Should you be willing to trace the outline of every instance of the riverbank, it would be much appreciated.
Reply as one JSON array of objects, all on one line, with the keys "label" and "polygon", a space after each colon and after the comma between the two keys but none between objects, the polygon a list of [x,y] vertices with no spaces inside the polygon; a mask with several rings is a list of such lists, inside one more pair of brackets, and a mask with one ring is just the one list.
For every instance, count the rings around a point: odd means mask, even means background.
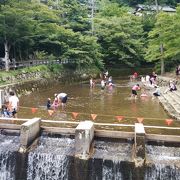
[{"label": "riverbank", "polygon": [[[180,120],[180,80],[175,77],[176,76],[170,75],[168,76],[161,76],[157,79],[159,79],[158,85],[160,86],[161,96],[158,97],[160,102],[163,107],[168,113],[171,117],[177,120]],[[176,82],[177,87],[177,91],[173,91],[173,92],[168,91],[167,93],[164,93],[168,86],[168,84],[170,80],[174,80],[172,81]]]},{"label": "riverbank", "polygon": [[54,64],[50,65],[42,65],[25,68],[17,70],[11,70],[7,72],[5,71],[1,71],[0,74],[0,86],[3,85],[11,84],[16,83],[27,81],[32,81],[36,80],[39,81],[40,79],[44,79],[52,81],[66,81],[71,82],[83,80],[87,79],[91,76],[92,77],[96,77],[98,73],[99,75],[100,70],[96,67],[87,68],[81,69],[73,69],[64,67],[62,64]]},{"label": "riverbank", "polygon": [[[160,103],[164,109],[169,115],[171,117],[177,120],[180,120],[180,81],[179,77],[178,80],[174,75],[170,74],[169,74],[165,76],[158,76],[158,82],[157,80],[158,85],[160,88],[161,96],[158,97]],[[176,82],[177,87],[177,91],[173,91],[173,92],[168,91],[167,93],[164,93],[167,88],[168,88],[170,80]]]}]

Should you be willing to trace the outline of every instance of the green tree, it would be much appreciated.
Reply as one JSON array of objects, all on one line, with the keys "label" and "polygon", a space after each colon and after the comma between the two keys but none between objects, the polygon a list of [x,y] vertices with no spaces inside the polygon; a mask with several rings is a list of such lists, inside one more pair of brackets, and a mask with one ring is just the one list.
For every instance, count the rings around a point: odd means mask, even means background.
[{"label": "green tree", "polygon": [[113,3],[109,3],[103,8],[98,17],[96,17],[95,22],[95,30],[100,44],[101,44],[105,61],[108,64],[112,64],[110,63],[117,64],[115,63],[125,64],[132,67],[140,63],[143,59],[144,47],[143,48],[144,42],[144,36],[141,18],[135,16],[130,14],[128,14],[127,10],[126,10],[118,5]]},{"label": "green tree", "polygon": [[[146,59],[150,61],[156,61],[158,62],[163,60],[166,64],[175,60],[180,56],[180,34],[179,30],[180,26],[179,20],[180,22],[180,9],[178,6],[177,11],[175,14],[162,13],[158,14],[157,19],[157,23],[156,21],[155,26],[153,29],[149,34],[149,44],[146,56]],[[160,44],[163,44],[163,55],[162,52],[160,50]]]},{"label": "green tree", "polygon": [[23,36],[29,36],[31,33],[32,23],[31,19],[24,15],[19,9],[15,9],[15,8],[8,5],[6,5],[1,7],[0,20],[0,40],[4,45],[5,57],[5,61],[6,69],[8,72],[9,66],[9,55],[11,48],[16,41]]},{"label": "green tree", "polygon": [[10,53],[12,46],[20,47],[19,48],[19,52],[21,57],[22,47],[25,47],[25,44],[33,46],[32,45],[35,39],[35,37],[46,37],[50,34],[54,33],[58,26],[57,23],[59,18],[58,17],[54,10],[49,10],[48,6],[43,5],[39,3],[22,2],[10,1],[10,2],[2,6],[1,5],[0,20],[0,41],[4,44],[5,58],[5,63],[6,71],[10,70],[9,69],[9,59]]}]

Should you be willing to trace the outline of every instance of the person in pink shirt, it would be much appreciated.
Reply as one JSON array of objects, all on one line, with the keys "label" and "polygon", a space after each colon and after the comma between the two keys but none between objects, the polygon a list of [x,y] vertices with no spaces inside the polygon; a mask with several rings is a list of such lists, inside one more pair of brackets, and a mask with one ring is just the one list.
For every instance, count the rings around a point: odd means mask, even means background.
[{"label": "person in pink shirt", "polygon": [[137,96],[137,90],[140,90],[140,88],[139,84],[137,84],[133,86],[132,89],[132,93],[131,97],[134,97],[136,100]]}]

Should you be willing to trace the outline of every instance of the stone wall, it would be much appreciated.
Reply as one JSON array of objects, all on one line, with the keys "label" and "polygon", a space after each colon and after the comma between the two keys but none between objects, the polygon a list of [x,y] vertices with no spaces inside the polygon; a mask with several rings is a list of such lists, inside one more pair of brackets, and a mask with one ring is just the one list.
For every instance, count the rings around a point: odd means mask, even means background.
[{"label": "stone wall", "polygon": [[168,86],[169,85],[169,81],[172,80],[178,84],[176,85],[180,85],[180,79],[175,78],[171,77],[158,76],[158,85],[161,86]]}]

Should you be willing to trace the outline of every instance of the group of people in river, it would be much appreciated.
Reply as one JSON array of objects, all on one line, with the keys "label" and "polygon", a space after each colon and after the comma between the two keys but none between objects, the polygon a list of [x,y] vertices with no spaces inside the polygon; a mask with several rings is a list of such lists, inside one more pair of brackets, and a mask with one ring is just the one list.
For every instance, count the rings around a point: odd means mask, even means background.
[{"label": "group of people in river", "polygon": [[46,106],[49,111],[51,109],[55,111],[59,109],[58,108],[61,106],[62,107],[62,111],[64,111],[66,106],[66,103],[68,99],[68,95],[66,93],[62,92],[63,93],[55,94],[54,95],[54,99],[52,103],[51,104],[51,99],[49,98],[48,97]]},{"label": "group of people in river", "polygon": [[[107,71],[103,72],[105,73],[100,74],[100,78],[101,78],[100,82],[101,90],[104,90],[106,86],[109,87],[113,87],[114,86],[112,78],[112,76],[109,76],[109,72]],[[90,88],[94,88],[96,83],[95,80],[94,81],[92,77],[91,77],[89,82],[90,84]]]},{"label": "group of people in river", "polygon": [[[141,94],[140,97],[147,97],[148,95],[145,90],[148,85],[152,88],[154,88],[154,92],[151,94],[154,96],[160,96],[161,94],[160,88],[157,84],[157,74],[153,71],[151,75],[146,75],[145,77],[141,76],[141,80],[142,88],[140,84],[141,83],[137,83],[132,86],[131,91],[131,98],[137,99],[137,91],[141,90]],[[15,92],[11,91],[9,94],[9,98],[8,98],[7,102],[4,103],[1,108],[1,113],[2,117],[12,117],[17,118],[17,113],[19,106],[19,100],[17,96],[16,97]],[[61,107],[64,112],[66,105],[66,103],[68,99],[68,95],[63,92],[58,94],[54,94],[54,98],[52,102],[50,98],[47,99],[47,103],[46,104],[47,110],[52,110],[56,111],[61,105]],[[100,75],[101,81],[100,79],[100,84],[101,90],[103,90],[107,87],[109,88],[113,88],[114,84],[111,75],[110,77],[108,71],[106,71]],[[162,93],[172,92],[177,90],[177,86],[176,85],[177,81],[174,81],[170,80],[167,89]],[[131,82],[135,82],[133,81],[139,82],[138,80],[139,76],[137,72],[134,72],[130,79]],[[96,81],[92,78],[90,78],[90,88],[94,88],[96,84]],[[180,73],[180,66],[178,66],[179,70]]]},{"label": "group of people in river", "polygon": [[19,99],[15,94],[15,92],[11,91],[9,94],[8,100],[2,105],[1,110],[1,115],[2,117],[13,118],[17,118],[17,113],[19,106]]},{"label": "group of people in river", "polygon": [[[141,80],[142,85],[146,87],[150,87],[155,89],[153,93],[151,94],[154,96],[160,96],[161,94],[161,92],[159,86],[157,84],[157,79],[158,75],[154,72],[153,71],[151,75],[146,75],[144,78],[142,75]],[[168,86],[164,92],[162,93],[172,92],[177,90],[177,85],[176,87],[177,81],[170,80]],[[132,88],[132,93],[131,97],[137,98],[137,90],[140,90],[141,89],[139,84],[135,84]],[[145,91],[143,87],[142,90],[141,98],[142,97],[146,97],[148,96]],[[138,75],[136,71],[131,77],[134,77],[133,80],[136,79],[137,79]],[[132,79],[131,80],[132,82]]]}]

